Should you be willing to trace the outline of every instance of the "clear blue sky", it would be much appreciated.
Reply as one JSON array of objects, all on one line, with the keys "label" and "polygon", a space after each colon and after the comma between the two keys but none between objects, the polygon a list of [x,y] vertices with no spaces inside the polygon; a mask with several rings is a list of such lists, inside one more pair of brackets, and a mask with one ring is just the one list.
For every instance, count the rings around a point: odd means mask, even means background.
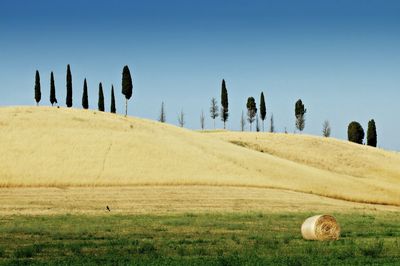
[{"label": "clear blue sky", "polygon": [[[254,96],[258,105],[261,90],[266,96],[268,117],[274,113],[276,130],[294,132],[294,102],[301,97],[308,110],[305,133],[320,135],[324,119],[331,121],[333,137],[346,139],[348,122],[359,121],[366,130],[369,119],[374,118],[378,128],[378,146],[388,149],[400,150],[399,134],[400,130],[400,1],[341,0],[323,1],[208,1],[175,1],[57,1],[41,0],[35,1],[1,0],[0,8],[0,105],[34,105],[34,76],[36,68],[40,71],[42,84],[42,105],[49,105],[49,71],[54,71],[56,83],[57,99],[65,107],[65,81],[66,65],[71,64],[74,93],[74,107],[81,108],[81,96],[84,77],[88,79],[90,108],[97,108],[98,83],[102,81],[108,108],[111,84],[115,86],[117,94],[117,111],[123,113],[124,104],[121,89],[121,73],[124,65],[129,65],[134,79],[133,99],[129,103],[129,115],[157,119],[161,102],[166,101],[167,122],[177,124],[177,115],[182,108],[186,114],[188,128],[199,129],[199,116],[202,109],[207,113],[207,128],[213,127],[208,114],[210,98],[214,96],[219,100],[222,77],[226,80],[229,95],[230,111],[228,128],[238,131],[241,112],[245,107],[247,97]],[[222,128],[222,122],[218,119],[217,125]]]}]

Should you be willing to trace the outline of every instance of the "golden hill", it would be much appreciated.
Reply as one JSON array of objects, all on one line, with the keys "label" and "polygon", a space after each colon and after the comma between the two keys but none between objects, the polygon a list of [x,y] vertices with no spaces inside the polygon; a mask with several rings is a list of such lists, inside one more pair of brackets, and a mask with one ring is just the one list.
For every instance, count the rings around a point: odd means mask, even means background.
[{"label": "golden hill", "polygon": [[206,134],[183,129],[149,120],[128,117],[88,110],[42,107],[11,107],[0,109],[0,187],[40,187],[96,186],[153,185],[200,185],[275,188],[308,193],[334,198],[360,202],[400,205],[400,158],[399,154],[336,140],[308,136],[279,134],[224,132]]}]

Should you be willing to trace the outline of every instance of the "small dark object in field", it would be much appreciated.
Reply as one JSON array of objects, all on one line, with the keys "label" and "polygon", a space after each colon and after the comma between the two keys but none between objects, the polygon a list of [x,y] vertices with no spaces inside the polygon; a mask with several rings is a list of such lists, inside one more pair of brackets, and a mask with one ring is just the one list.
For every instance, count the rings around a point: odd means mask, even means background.
[{"label": "small dark object in field", "polygon": [[106,206],[106,210],[111,211],[109,207],[110,206]]},{"label": "small dark object in field", "polygon": [[61,106],[57,106],[58,110],[60,107]]}]

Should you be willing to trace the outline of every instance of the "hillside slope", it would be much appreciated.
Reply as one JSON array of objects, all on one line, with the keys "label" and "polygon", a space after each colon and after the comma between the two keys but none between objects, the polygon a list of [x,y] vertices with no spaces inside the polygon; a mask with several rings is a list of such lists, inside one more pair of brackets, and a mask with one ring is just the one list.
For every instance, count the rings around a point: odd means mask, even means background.
[{"label": "hillside slope", "polygon": [[[400,164],[400,158],[398,154],[380,151],[391,156],[391,160],[381,159],[378,163],[382,169],[392,169],[380,177],[375,175],[368,177],[352,172],[353,167],[349,167],[349,171],[337,171],[329,162],[323,167],[316,167],[317,162],[301,161],[282,154],[264,153],[231,143],[221,135],[203,134],[152,121],[87,110],[43,107],[11,107],[0,109],[0,144],[2,151],[0,155],[0,187],[44,186],[49,187],[82,186],[159,185],[218,185],[280,188],[353,201],[400,205],[400,179],[392,164]],[[291,145],[293,136],[283,136],[279,145],[286,145],[292,149],[292,153],[305,154],[304,147]],[[345,143],[357,154],[366,153],[377,156],[371,149],[359,150],[354,145]],[[324,140],[320,149],[325,154],[324,145],[331,145],[332,140]],[[295,136],[301,140],[304,136]],[[247,138],[247,134],[240,133]]]}]

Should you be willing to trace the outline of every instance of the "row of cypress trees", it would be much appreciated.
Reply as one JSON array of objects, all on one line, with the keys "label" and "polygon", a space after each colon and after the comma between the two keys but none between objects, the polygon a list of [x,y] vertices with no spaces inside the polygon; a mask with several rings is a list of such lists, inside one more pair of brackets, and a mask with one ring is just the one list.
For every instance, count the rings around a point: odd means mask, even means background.
[{"label": "row of cypress trees", "polygon": [[[124,66],[122,76],[122,93],[125,97],[126,101],[125,116],[127,115],[128,100],[131,98],[132,94],[133,87],[131,74],[128,66]],[[70,108],[73,104],[72,97],[73,93],[72,80],[72,76],[71,71],[69,63],[67,66],[66,81],[66,106]],[[35,100],[38,106],[41,99],[41,90],[40,75],[38,70],[36,70],[34,92],[35,90]],[[52,106],[58,102],[56,96],[54,76],[53,72],[51,72],[50,79],[50,102]],[[85,109],[89,109],[88,90],[86,78],[84,80],[82,98],[82,107]],[[104,100],[104,96],[103,89],[101,81],[99,84],[98,107],[98,111],[105,111]],[[112,84],[111,91],[111,100],[110,113],[116,113],[116,108],[114,91],[114,87]]]},{"label": "row of cypress trees", "polygon": [[[128,101],[131,97],[133,87],[131,74],[128,66],[124,66],[122,73],[122,93],[125,97],[126,101],[125,116],[127,115]],[[226,123],[229,117],[229,108],[228,93],[225,80],[223,78],[221,86],[221,119],[224,124],[224,129],[226,129]],[[364,139],[365,134],[361,125],[358,122],[354,121],[348,125],[348,140],[357,143],[362,144]],[[305,115],[307,110],[300,98],[295,104],[296,127],[301,133],[305,126]],[[256,120],[257,110],[256,102],[254,97],[249,97],[246,104],[248,120],[250,124],[250,132],[252,129],[252,123]],[[68,63],[66,78],[66,103],[67,107],[72,107],[72,76],[69,63]],[[376,147],[377,143],[377,137],[375,121],[373,119],[368,122],[367,141],[367,145]],[[35,77],[35,99],[38,106],[41,99],[41,88],[39,71],[37,69]],[[262,121],[262,129],[264,132],[264,121],[266,117],[266,107],[264,93],[261,91],[260,100],[260,117]],[[50,79],[50,102],[53,106],[57,101],[55,90],[55,85],[53,72],[51,72]],[[214,121],[214,129],[215,127],[215,119],[219,116],[217,100],[214,98],[211,99],[210,116]],[[82,108],[89,109],[87,81],[85,77],[84,81],[82,99]],[[98,110],[105,112],[103,87],[101,81],[99,84]],[[111,91],[111,100],[110,113],[116,113],[115,97],[114,92],[114,87],[112,84]],[[162,122],[166,121],[165,117],[164,104],[162,104],[162,112],[160,120]],[[259,131],[258,126],[258,117],[257,120],[257,131]],[[271,128],[274,126],[271,124]],[[272,123],[273,119],[271,118]]]}]

